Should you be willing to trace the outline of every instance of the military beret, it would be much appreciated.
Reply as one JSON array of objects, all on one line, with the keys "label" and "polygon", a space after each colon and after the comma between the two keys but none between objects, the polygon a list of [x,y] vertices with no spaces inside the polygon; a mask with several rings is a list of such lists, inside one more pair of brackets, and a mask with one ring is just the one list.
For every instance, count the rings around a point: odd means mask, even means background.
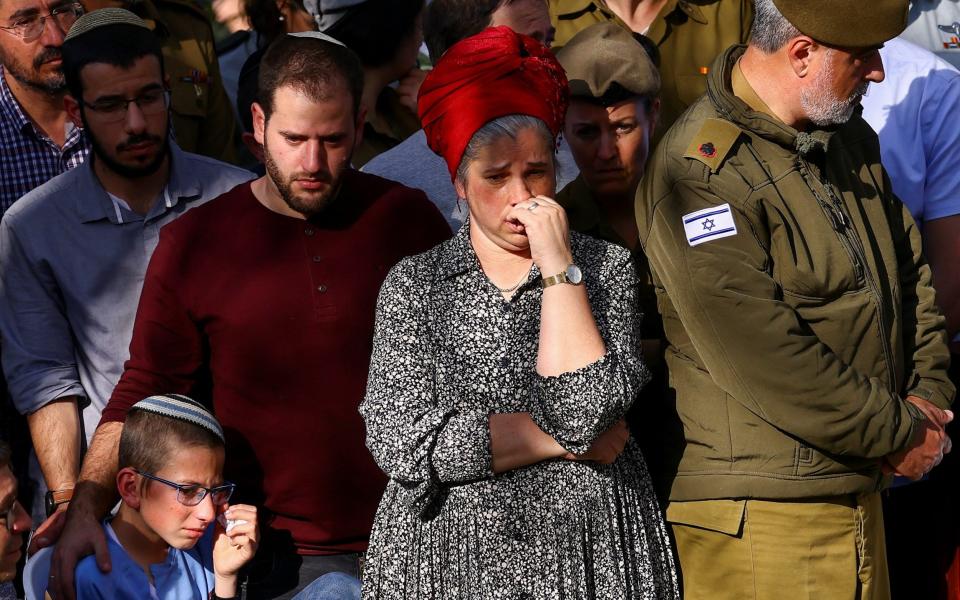
[{"label": "military beret", "polygon": [[129,25],[141,27],[149,31],[149,27],[140,17],[129,11],[121,8],[102,8],[82,15],[76,20],[65,37],[64,41],[70,40],[97,28],[112,25]]},{"label": "military beret", "polygon": [[349,9],[358,5],[362,4],[367,0],[304,0],[304,6],[305,10],[314,17],[320,31],[326,31],[342,18],[345,16]]},{"label": "military beret", "polygon": [[557,59],[566,71],[571,96],[598,99],[608,97],[611,93],[624,95],[617,91],[618,87],[632,95],[641,96],[655,96],[659,94],[661,82],[659,73],[643,47],[628,30],[612,22],[606,22],[590,26],[580,31],[562,48],[557,52]]},{"label": "military beret", "polygon": [[906,28],[910,0],[871,0],[867,2],[860,0],[772,0],[782,15],[802,33],[826,44],[843,47],[862,48],[878,46],[900,34]]}]

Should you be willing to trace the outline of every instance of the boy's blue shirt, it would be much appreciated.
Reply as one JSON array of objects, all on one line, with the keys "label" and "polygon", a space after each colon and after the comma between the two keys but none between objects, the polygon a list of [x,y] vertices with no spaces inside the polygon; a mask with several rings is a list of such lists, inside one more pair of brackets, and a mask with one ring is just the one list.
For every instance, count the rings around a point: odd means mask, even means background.
[{"label": "boy's blue shirt", "polygon": [[[165,563],[150,565],[158,600],[207,600],[214,587],[212,552],[215,525],[213,522],[196,545],[190,550],[169,549]],[[140,600],[151,597],[149,581],[143,570],[127,553],[107,528],[107,522],[103,523],[113,570],[105,574],[100,571],[93,556],[86,557],[78,564],[75,574],[77,600],[95,599]]]}]

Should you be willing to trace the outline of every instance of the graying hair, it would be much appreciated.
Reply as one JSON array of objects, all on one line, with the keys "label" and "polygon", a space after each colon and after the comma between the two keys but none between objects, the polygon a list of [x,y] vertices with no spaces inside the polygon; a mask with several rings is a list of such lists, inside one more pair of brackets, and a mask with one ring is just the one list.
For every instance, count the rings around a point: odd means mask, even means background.
[{"label": "graying hair", "polygon": [[481,149],[503,137],[509,137],[515,140],[523,129],[533,129],[551,150],[550,154],[556,171],[557,159],[553,150],[555,142],[553,135],[545,123],[540,119],[529,115],[514,114],[497,118],[487,123],[473,134],[465,149],[456,173],[456,180],[462,184],[466,181],[466,175],[470,164],[478,158]]},{"label": "graying hair", "polygon": [[752,26],[750,44],[768,55],[782,48],[791,39],[803,34],[783,16],[772,0],[756,0],[754,21]]}]

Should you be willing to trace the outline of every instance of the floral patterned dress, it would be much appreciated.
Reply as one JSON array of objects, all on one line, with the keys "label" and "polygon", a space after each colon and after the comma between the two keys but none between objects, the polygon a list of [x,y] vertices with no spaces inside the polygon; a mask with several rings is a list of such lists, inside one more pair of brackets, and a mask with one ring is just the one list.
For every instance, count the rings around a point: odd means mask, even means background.
[{"label": "floral patterned dress", "polygon": [[628,250],[572,232],[571,244],[575,262],[582,269],[590,303],[607,348],[606,356],[578,370],[550,378],[536,373],[542,291],[537,267],[508,302],[485,276],[470,243],[469,221],[454,238],[423,254],[403,260],[390,273],[380,293],[374,347],[366,397],[361,409],[368,429],[367,444],[379,466],[391,477],[375,519],[364,574],[364,599],[563,599],[678,598],[676,575],[665,526],[652,490],[643,458],[633,439],[613,465],[555,459],[495,475],[492,470],[488,417],[492,413],[530,412],[536,424],[572,453],[584,453],[596,437],[621,418],[650,375],[640,359],[637,280]]}]

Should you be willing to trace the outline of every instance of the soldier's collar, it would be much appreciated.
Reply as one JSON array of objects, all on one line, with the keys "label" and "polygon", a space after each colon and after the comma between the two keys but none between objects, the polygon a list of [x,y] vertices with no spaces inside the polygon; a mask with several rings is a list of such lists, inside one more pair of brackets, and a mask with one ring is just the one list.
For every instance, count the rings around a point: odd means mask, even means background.
[{"label": "soldier's collar", "polygon": [[706,25],[708,21],[700,7],[688,0],[668,0],[648,29],[644,34],[656,44],[660,44],[674,26],[689,18],[698,23]]}]

